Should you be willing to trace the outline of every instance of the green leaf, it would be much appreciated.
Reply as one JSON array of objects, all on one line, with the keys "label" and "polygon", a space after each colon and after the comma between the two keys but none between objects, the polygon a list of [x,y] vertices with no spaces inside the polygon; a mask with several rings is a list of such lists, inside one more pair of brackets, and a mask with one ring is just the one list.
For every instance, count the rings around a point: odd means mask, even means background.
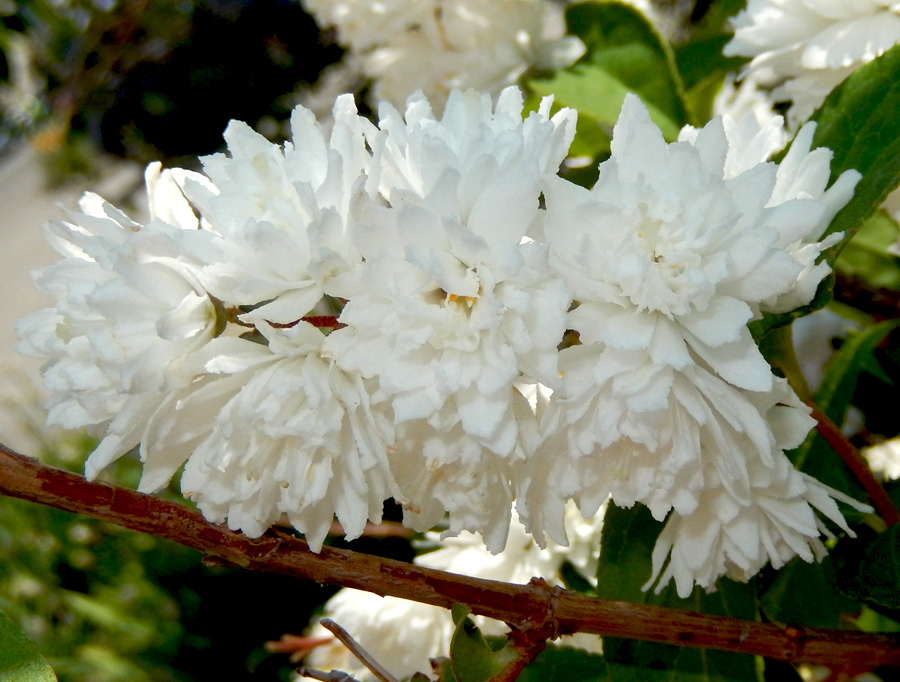
[{"label": "green leaf", "polygon": [[549,644],[546,649],[534,661],[524,668],[516,682],[603,682],[620,678],[613,676],[602,656],[577,649]]},{"label": "green leaf", "polygon": [[[651,553],[663,524],[654,520],[648,509],[641,504],[629,509],[623,509],[610,504],[605,516],[598,570],[598,597],[679,608],[696,612],[723,615],[755,621],[758,615],[754,588],[751,584],[739,583],[725,579],[718,580],[716,593],[708,594],[698,587],[687,599],[679,599],[672,584],[665,586],[658,594],[640,589],[651,575]],[[605,657],[609,663],[636,667],[644,670],[661,668],[669,671],[668,679],[708,681],[721,680],[758,680],[757,663],[753,656],[604,637]]]},{"label": "green leaf", "polygon": [[854,169],[862,174],[862,179],[856,187],[853,198],[835,217],[825,233],[844,232],[844,240],[829,251],[828,258],[831,263],[842,247],[882,203],[890,191],[900,185],[900,128],[897,124],[897,113],[900,109],[900,46],[896,46],[854,73],[832,92],[811,119],[818,122],[812,145],[827,147],[835,153],[831,166],[831,181],[836,180],[845,170]]},{"label": "green leaf", "polygon": [[518,654],[515,649],[504,643],[499,650],[495,650],[468,616],[469,608],[457,604],[452,607],[451,612],[456,627],[451,639],[450,650],[450,660],[453,673],[457,682],[486,682],[495,676],[517,658]]},{"label": "green leaf", "polygon": [[[874,350],[889,333],[900,324],[898,319],[877,324],[865,330],[850,334],[844,344],[834,355],[826,367],[824,377],[814,397],[816,404],[827,416],[839,426],[843,425],[856,386],[862,372],[876,362],[873,356]],[[839,456],[816,431],[811,431],[804,443],[798,448],[788,454],[797,468],[813,476],[828,485],[857,499],[867,499],[864,492]]]},{"label": "green leaf", "polygon": [[896,633],[900,632],[900,622],[863,605],[859,612],[858,617],[849,619],[858,629],[864,632],[881,633]]},{"label": "green leaf", "polygon": [[836,270],[846,276],[860,280],[870,289],[881,289],[900,290],[900,259],[887,249],[897,243],[900,231],[896,222],[883,210],[878,210],[862,225],[854,238],[842,250],[836,262]]},{"label": "green leaf", "polygon": [[699,39],[692,40],[679,46],[675,51],[676,62],[685,85],[689,89],[696,86],[713,74],[723,74],[727,72],[734,72],[750,59],[739,57],[727,57],[722,54],[722,50],[732,37],[730,34],[719,34]]},{"label": "green leaf", "polygon": [[51,667],[41,655],[36,646],[20,628],[4,613],[0,611],[0,679],[4,682],[38,682],[55,681],[57,678]]},{"label": "green leaf", "polygon": [[[626,94],[632,92],[638,94],[647,106],[651,117],[668,140],[674,140],[682,126],[689,122],[683,99],[684,89],[677,71],[672,50],[641,13],[628,5],[617,3],[584,2],[570,5],[565,13],[569,33],[578,36],[585,44],[587,52],[576,64],[551,76],[532,79],[528,84],[533,91],[542,95],[554,95],[557,103],[577,109],[581,118],[590,118],[594,128],[599,127],[608,136],[617,120]],[[608,139],[594,133],[592,155],[596,157],[608,152]],[[583,143],[579,153],[585,154]]]},{"label": "green leaf", "polygon": [[888,334],[900,324],[900,320],[891,320],[874,325],[868,329],[850,334],[845,342],[832,358],[826,368],[825,376],[815,396],[816,403],[836,424],[841,425],[846,417],[852,395],[860,374],[866,366],[873,362],[873,353],[875,349]]},{"label": "green leaf", "polygon": [[692,121],[699,124],[712,118],[714,111],[714,100],[721,88],[727,74],[736,72],[749,59],[736,57],[724,57],[722,50],[732,37],[730,34],[717,34],[707,37],[697,38],[679,46],[675,51],[676,63],[686,89],[686,103]]},{"label": "green leaf", "polygon": [[857,599],[891,609],[900,609],[900,525],[894,525],[870,541],[864,538],[842,543],[842,551],[834,553],[835,568],[839,585],[846,594]]},{"label": "green leaf", "polygon": [[761,606],[768,619],[777,622],[824,628],[840,628],[846,626],[846,615],[859,613],[860,607],[859,601],[842,595],[837,589],[831,556],[820,562],[808,563],[796,557],[778,572],[773,583],[760,598]]}]

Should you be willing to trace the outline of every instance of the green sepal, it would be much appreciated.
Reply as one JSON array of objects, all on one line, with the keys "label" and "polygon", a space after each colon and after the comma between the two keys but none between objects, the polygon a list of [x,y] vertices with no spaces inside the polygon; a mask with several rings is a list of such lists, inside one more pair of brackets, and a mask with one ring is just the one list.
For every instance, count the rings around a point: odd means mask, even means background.
[{"label": "green sepal", "polygon": [[470,610],[462,605],[456,604],[450,609],[455,626],[450,645],[450,665],[456,682],[488,682],[518,657],[518,652],[504,641],[494,642],[495,646],[485,637],[469,616]]}]

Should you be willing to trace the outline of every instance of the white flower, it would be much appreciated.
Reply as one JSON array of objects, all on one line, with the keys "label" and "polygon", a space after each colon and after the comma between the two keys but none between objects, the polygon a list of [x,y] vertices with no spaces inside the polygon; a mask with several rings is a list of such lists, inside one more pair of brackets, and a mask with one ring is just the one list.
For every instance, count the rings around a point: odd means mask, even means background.
[{"label": "white flower", "polygon": [[[552,394],[540,424],[542,441],[520,478],[518,512],[540,543],[546,531],[558,544],[566,541],[561,512],[565,501],[573,498],[588,517],[610,496],[621,507],[643,502],[658,520],[694,516],[715,489],[746,507],[762,494],[781,495],[772,471],[782,469],[783,450],[800,444],[813,423],[806,409],[783,379],[775,378],[750,335],[747,323],[788,296],[799,305],[810,301],[823,268],[808,273],[797,242],[818,254],[822,245],[816,241],[839,206],[848,200],[859,174],[849,174],[825,192],[830,152],[808,152],[812,130],[805,129],[781,167],[766,162],[746,146],[773,138],[752,121],[746,125],[716,119],[701,130],[684,130],[682,141],[667,145],[638,99],[628,97],[614,132],[611,159],[601,164],[598,182],[590,191],[559,180],[547,186],[545,231],[551,250],[551,263],[570,285],[578,305],[569,314],[568,326],[579,333],[580,344],[560,351],[561,388]],[[711,579],[723,573],[722,563],[709,566]],[[762,481],[772,481],[772,491],[763,490]]]},{"label": "white flower", "polygon": [[[766,391],[771,387],[771,373],[745,326],[766,304],[795,289],[804,266],[787,248],[798,241],[811,241],[821,234],[834,212],[847,201],[860,174],[850,171],[823,194],[831,154],[808,152],[811,129],[797,145],[796,155],[784,161],[797,176],[771,163],[758,163],[731,177],[724,171],[729,160],[729,139],[722,119],[715,119],[688,140],[667,145],[637,97],[627,97],[614,132],[611,158],[601,165],[599,179],[591,191],[559,179],[548,185],[546,231],[553,265],[565,277],[580,305],[570,316],[570,325],[589,340],[623,350],[648,348],[652,362],[681,369],[700,359],[726,381],[744,389]],[[816,286],[803,286],[803,293],[811,298]]]},{"label": "white flower", "polygon": [[209,229],[185,246],[207,263],[200,274],[205,287],[216,297],[232,306],[260,306],[242,316],[243,321],[294,322],[312,311],[332,284],[359,259],[346,234],[350,204],[364,192],[365,172],[371,163],[363,132],[372,125],[357,115],[352,96],[339,96],[333,109],[334,125],[328,141],[310,110],[297,106],[291,117],[292,141],[281,147],[270,142],[243,123],[232,121],[225,133],[229,154],[216,154],[202,159],[205,175],[183,172],[178,176],[186,195],[197,207]]},{"label": "white flower", "polygon": [[[823,233],[839,210],[849,201],[860,176],[856,171],[845,172],[831,187],[827,187],[830,175],[830,163],[834,154],[827,148],[810,149],[817,123],[807,123],[797,133],[785,157],[778,166],[772,191],[767,206],[778,206],[794,200],[812,200],[818,203],[816,210],[820,212],[814,226],[798,222],[795,228],[782,229],[776,245],[785,250],[802,268],[795,282],[785,291],[761,301],[760,307],[763,311],[775,313],[787,312],[809,303],[813,298],[820,282],[830,271],[828,264],[819,260],[822,252],[840,241],[843,235],[837,232],[821,240]],[[722,99],[720,106],[735,113],[726,112],[720,117],[729,146],[725,156],[723,177],[729,180],[765,162],[784,147],[787,137],[783,119],[772,112],[767,103],[758,98],[752,81],[746,79],[729,103]],[[680,132],[679,140],[695,143],[700,132],[687,126]],[[792,209],[800,210],[795,202]]]},{"label": "white flower", "polygon": [[685,515],[673,513],[658,539],[653,552],[653,574],[644,589],[648,588],[658,580],[657,592],[674,578],[678,595],[683,598],[689,597],[695,583],[711,591],[717,578],[723,575],[739,581],[747,581],[769,561],[776,570],[798,555],[807,562],[822,559],[827,552],[819,536],[833,537],[826,526],[814,513],[816,509],[854,538],[835,502],[835,498],[862,511],[870,509],[793,468],[786,456],[779,455],[774,466],[765,465],[759,460],[750,460],[750,496],[745,499],[736,498],[725,486],[709,488],[705,491],[695,512]]},{"label": "white flower", "polygon": [[445,521],[447,526],[441,537],[452,537],[463,531],[476,532],[481,535],[488,550],[494,553],[504,551],[510,526],[510,510],[515,493],[515,482],[518,469],[533,450],[537,441],[537,423],[525,398],[513,389],[509,413],[501,421],[511,443],[510,452],[499,455],[484,447],[479,439],[469,434],[464,427],[460,415],[466,405],[457,401],[448,402],[442,409],[428,418],[405,422],[397,427],[397,446],[391,455],[391,465],[404,496],[404,525],[419,531],[425,531]]},{"label": "white flower", "polygon": [[900,478],[900,438],[892,438],[874,446],[866,448],[861,451],[868,461],[870,466],[874,472],[879,473],[886,479],[891,480]]},{"label": "white flower", "polygon": [[[398,424],[405,424],[403,438],[413,453],[426,446],[426,458],[397,453],[416,528],[435,520],[445,509],[467,517],[451,518],[450,528],[482,531],[492,538],[492,547],[502,547],[501,519],[507,515],[509,466],[530,451],[522,430],[531,429],[534,416],[514,385],[520,381],[557,382],[557,345],[561,339],[570,298],[566,288],[548,267],[546,249],[525,237],[543,215],[538,203],[546,178],[555,173],[573,134],[574,115],[568,110],[549,118],[549,99],[523,122],[521,94],[513,88],[502,93],[494,110],[487,95],[453,93],[442,119],[436,121],[424,97],[411,98],[405,123],[395,109],[383,108],[380,134],[372,140],[374,159],[370,181],[389,205],[367,204],[355,215],[354,242],[365,260],[355,272],[357,284],[337,293],[349,300],[338,319],[343,326],[328,335],[325,344],[339,366],[375,379]],[[475,513],[489,499],[488,484],[496,484],[500,497],[487,505],[498,512],[476,524]]]},{"label": "white flower", "polygon": [[[721,116],[729,146],[724,169],[724,177],[733,177],[758,164],[766,161],[783,148],[789,139],[782,117],[774,111],[772,101],[752,78],[744,78],[737,86],[730,75],[715,97],[713,108],[716,116]],[[687,126],[680,132],[679,140],[695,140],[698,131],[691,126]]]},{"label": "white flower", "polygon": [[516,445],[508,424],[515,383],[523,375],[550,384],[556,380],[556,347],[563,333],[569,293],[547,266],[545,248],[524,238],[535,222],[540,220],[539,199],[545,178],[558,167],[572,133],[572,115],[566,111],[549,119],[549,101],[523,123],[521,94],[507,89],[493,113],[487,96],[454,94],[441,121],[434,120],[424,99],[412,99],[405,124],[390,108],[382,122],[382,137],[374,143],[379,170],[371,176],[390,206],[368,206],[368,213],[360,216],[355,242],[366,261],[357,270],[357,285],[341,294],[350,299],[339,317],[344,326],[328,336],[326,343],[339,365],[376,379],[391,401],[397,423],[429,417],[453,400],[465,431],[502,456]]},{"label": "white flower", "polygon": [[519,513],[539,542],[543,542],[545,530],[556,543],[565,544],[561,515],[566,499],[574,499],[585,516],[590,516],[610,495],[618,506],[629,507],[638,501],[648,506],[656,519],[662,521],[673,508],[678,514],[692,514],[709,486],[726,486],[737,499],[747,500],[749,483],[748,462],[757,460],[773,467],[783,448],[799,446],[814,422],[783,379],[773,378],[773,388],[767,392],[743,392],[695,364],[679,370],[653,362],[644,350],[623,351],[588,343],[561,351],[561,366],[569,380],[564,391],[553,395],[540,427],[544,440],[521,476],[522,486],[518,504]]},{"label": "white flower", "polygon": [[[324,616],[335,620],[379,662],[400,680],[418,671],[431,671],[430,660],[448,653],[454,627],[449,610],[351,589],[342,589],[326,603]],[[587,581],[594,585],[600,544],[601,514],[591,521],[585,520],[571,504],[566,512],[566,527],[574,541],[571,547],[566,549],[553,545],[541,550],[518,522],[512,524],[508,548],[498,556],[485,552],[483,540],[477,535],[466,533],[442,543],[439,550],[416,557],[413,563],[453,573],[520,584],[527,584],[532,577],[541,577],[552,585],[561,585],[561,568],[567,561]],[[371,676],[339,642],[332,642],[314,649],[304,663],[313,668],[349,672],[360,679],[369,680]],[[559,643],[598,653],[602,651],[602,640],[595,636],[581,634],[562,638]],[[501,622],[476,616],[478,627],[488,636],[503,636],[509,629]],[[312,637],[331,636],[321,625],[315,625],[308,634]]]},{"label": "white flower", "polygon": [[792,125],[806,120],[823,101],[829,92],[861,65],[872,60],[900,41],[900,6],[892,0],[751,0],[734,20],[735,36],[724,50],[724,54],[753,57],[747,72],[764,85],[777,86],[771,95],[777,101],[789,100],[793,102],[789,115]]},{"label": "white flower", "polygon": [[432,19],[440,4],[438,0],[303,0],[304,7],[315,16],[318,24],[324,28],[336,27],[338,35],[338,42],[354,50],[361,51],[392,40],[399,34],[415,30],[424,23]]},{"label": "white flower", "polygon": [[442,108],[451,90],[473,88],[495,95],[516,81],[530,67],[559,68],[572,63],[583,53],[584,47],[576,37],[564,38],[558,7],[544,0],[393,0],[374,2],[351,0],[325,2],[309,0],[307,4],[323,26],[336,26],[339,41],[346,45],[364,73],[375,81],[373,93],[377,101],[389,101],[399,107],[414,91],[423,90],[437,109]]},{"label": "white flower", "polygon": [[70,214],[70,221],[51,223],[46,237],[64,259],[35,273],[38,289],[56,302],[55,306],[26,317],[17,326],[21,352],[49,360],[43,369],[44,383],[50,390],[48,423],[68,428],[93,427],[107,433],[86,464],[88,478],[93,478],[107,465],[139,443],[147,421],[168,393],[190,382],[193,377],[181,369],[182,360],[213,338],[217,314],[198,278],[200,264],[185,256],[180,245],[181,234],[198,229],[197,220],[168,172],[160,173],[158,163],[147,168],[146,180],[153,220],[142,227],[96,195],[86,194],[80,202],[81,214]]},{"label": "white flower", "polygon": [[229,527],[256,538],[284,514],[295,528],[304,533],[313,552],[319,550],[336,514],[348,538],[359,537],[367,521],[380,522],[384,500],[394,496],[402,499],[388,467],[386,451],[391,439],[391,426],[370,409],[368,391],[359,377],[336,368],[321,352],[323,333],[302,321],[291,328],[279,329],[260,323],[268,345],[230,337],[218,338],[193,359],[202,379],[170,397],[148,426],[148,440],[141,449],[145,463],[141,489],[149,493],[165,484],[179,466],[188,459],[181,481],[183,494],[194,499],[206,518],[215,523],[227,521]]}]

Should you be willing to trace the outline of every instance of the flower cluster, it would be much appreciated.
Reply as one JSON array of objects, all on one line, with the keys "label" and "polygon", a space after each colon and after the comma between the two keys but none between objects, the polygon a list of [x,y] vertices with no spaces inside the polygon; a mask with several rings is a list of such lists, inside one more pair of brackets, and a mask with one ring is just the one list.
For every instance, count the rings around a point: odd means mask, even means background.
[{"label": "flower cluster", "polygon": [[441,110],[451,89],[473,88],[494,94],[514,83],[529,67],[560,68],[568,65],[582,55],[584,47],[576,37],[563,37],[564,27],[558,8],[546,0],[393,0],[374,2],[366,0],[303,0],[322,27],[335,27],[341,44],[349,49],[357,67],[367,77],[373,80],[375,99],[390,101],[399,107],[416,89],[424,91],[434,107]]},{"label": "flower cluster", "polygon": [[285,515],[318,551],[336,515],[350,539],[381,518],[383,501],[392,497],[404,507],[406,525],[423,531],[444,523],[444,537],[472,531],[496,554],[507,545],[513,506],[537,543],[568,544],[564,512],[570,499],[590,518],[610,496],[618,505],[646,504],[666,526],[654,555],[654,577],[674,578],[681,595],[724,574],[745,580],[765,564],[821,555],[824,527],[815,510],[847,529],[834,500],[850,501],[792,468],[783,451],[798,444],[811,426],[808,410],[766,363],[747,328],[761,313],[785,311],[809,303],[828,268],[817,257],[833,240],[821,238],[831,218],[849,199],[859,175],[849,171],[828,188],[830,151],[810,148],[813,126],[802,129],[780,166],[766,161],[772,125],[718,118],[668,145],[636,96],[627,98],[598,182],[588,191],[556,173],[574,135],[575,112],[552,113],[550,98],[523,119],[523,95],[509,87],[493,102],[487,94],[452,92],[440,119],[421,93],[410,98],[404,115],[386,103],[376,125],[357,115],[351,97],[338,98],[329,135],[302,106],[292,116],[292,141],[279,148],[238,122],[226,130],[228,153],[203,158],[203,172],[147,170],[152,220],[140,226],[94,195],[48,234],[64,259],[39,274],[38,285],[57,304],[20,322],[21,349],[45,359],[53,424],[96,427],[107,434],[86,465],[89,477],[138,444],[144,465],[141,490],[160,490],[183,464],[182,489],[209,519],[256,537]]},{"label": "flower cluster", "polygon": [[837,0],[826,2],[811,0],[749,0],[747,7],[738,14],[734,21],[735,33],[733,40],[725,47],[724,54],[753,57],[745,74],[766,86],[774,88],[772,96],[775,101],[792,101],[789,118],[793,124],[807,119],[833,89],[860,66],[872,60],[900,41],[900,6],[891,0]]}]

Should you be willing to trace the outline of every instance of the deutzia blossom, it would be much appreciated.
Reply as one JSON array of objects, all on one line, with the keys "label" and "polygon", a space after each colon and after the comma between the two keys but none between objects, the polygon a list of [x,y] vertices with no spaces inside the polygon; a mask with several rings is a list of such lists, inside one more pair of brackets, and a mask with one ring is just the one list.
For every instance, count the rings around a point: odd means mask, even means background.
[{"label": "deutzia blossom", "polygon": [[334,2],[307,0],[306,4],[324,26],[336,25],[339,41],[348,46],[365,75],[374,80],[375,100],[390,101],[399,107],[414,91],[423,90],[436,108],[441,109],[452,89],[474,88],[494,95],[513,83],[530,67],[557,68],[569,65],[583,53],[584,47],[576,37],[562,38],[564,30],[556,7],[545,0],[389,0],[385,2],[360,2],[353,0]]},{"label": "deutzia blossom", "polygon": [[[333,619],[348,631],[373,657],[400,680],[418,671],[431,671],[430,659],[448,654],[454,626],[450,613],[445,609],[391,597],[383,597],[351,589],[342,589],[325,604],[323,616]],[[562,585],[561,570],[566,561],[589,583],[595,584],[602,515],[586,521],[571,504],[566,509],[565,524],[573,543],[566,549],[551,543],[546,549],[540,549],[517,521],[513,522],[507,547],[503,554],[493,555],[485,551],[483,541],[477,534],[465,533],[441,543],[439,550],[415,557],[416,564],[464,575],[521,584],[526,584],[534,577],[541,577],[552,585]],[[372,679],[371,675],[336,639],[327,644],[315,648],[305,661],[306,665],[317,669],[345,671],[364,681]],[[597,636],[579,634],[561,638],[558,643],[598,653],[602,652],[602,640]],[[488,636],[503,636],[508,630],[506,624],[479,616],[474,618],[481,630]],[[331,637],[330,633],[317,624],[308,633],[310,637]],[[429,534],[429,539],[437,541],[436,534]]]},{"label": "deutzia blossom", "polygon": [[781,454],[775,460],[775,466],[767,466],[759,460],[750,459],[750,495],[744,499],[737,498],[724,486],[711,487],[704,491],[697,509],[691,515],[672,514],[659,537],[653,552],[653,574],[644,589],[658,580],[657,592],[673,577],[679,597],[688,598],[695,583],[711,591],[717,578],[724,575],[736,580],[747,581],[768,563],[778,570],[796,555],[808,562],[822,559],[827,552],[819,536],[833,537],[826,526],[813,512],[815,508],[853,537],[835,502],[835,498],[862,511],[869,508],[794,469],[787,457]]},{"label": "deutzia blossom", "polygon": [[256,538],[285,514],[293,526],[304,533],[311,548],[318,552],[336,514],[348,538],[359,537],[367,521],[380,522],[384,500],[399,494],[388,467],[386,450],[390,439],[390,426],[379,421],[369,408],[368,393],[360,377],[338,370],[322,353],[323,333],[308,323],[302,322],[284,330],[261,324],[267,345],[231,337],[218,338],[191,360],[204,378],[172,396],[149,425],[143,490],[159,489],[187,458],[181,485],[185,495],[194,499],[206,518],[214,522],[228,522],[229,527]]},{"label": "deutzia blossom", "polygon": [[724,54],[753,57],[747,72],[764,85],[776,86],[771,96],[777,101],[791,100],[790,121],[794,124],[806,120],[836,86],[861,65],[872,60],[900,41],[900,5],[891,0],[749,0],[746,8],[734,18],[735,36],[724,50]]},{"label": "deutzia blossom", "polygon": [[[383,107],[379,135],[373,139],[373,170],[370,181],[390,205],[367,204],[358,214],[354,242],[365,260],[355,271],[357,284],[339,292],[348,301],[338,320],[344,326],[328,335],[326,345],[340,367],[376,379],[398,425],[418,420],[405,429],[413,444],[423,445],[432,438],[426,431],[434,427],[445,445],[429,449],[426,468],[412,475],[409,510],[415,514],[435,498],[419,496],[434,487],[420,476],[446,477],[454,470],[474,481],[492,508],[501,509],[512,502],[511,489],[502,505],[503,487],[490,491],[477,481],[481,474],[471,466],[499,456],[502,468],[527,455],[526,434],[533,417],[514,384],[521,380],[553,384],[557,381],[557,346],[563,334],[570,294],[548,267],[546,247],[526,238],[544,216],[538,202],[546,181],[554,175],[574,133],[574,114],[566,110],[549,117],[550,99],[523,122],[521,93],[510,88],[500,95],[495,110],[486,95],[453,93],[441,120],[435,119],[424,97],[411,97],[405,122],[391,106]],[[495,523],[486,519],[459,527],[501,538],[487,529]],[[462,511],[468,504],[462,496],[444,506]],[[459,478],[460,493],[473,485]]]},{"label": "deutzia blossom", "polygon": [[[803,267],[793,284],[785,290],[760,302],[760,310],[777,313],[793,310],[809,303],[813,298],[820,282],[829,272],[828,264],[819,261],[823,251],[839,242],[843,235],[837,232],[822,240],[822,234],[836,214],[849,200],[860,175],[855,172],[845,172],[832,186],[828,187],[832,151],[826,148],[810,149],[817,123],[807,123],[797,133],[786,155],[778,166],[767,207],[776,207],[790,202],[793,211],[812,209],[815,221],[800,221],[780,228],[777,245]],[[753,94],[736,94],[735,102],[737,117],[726,113],[721,119],[728,145],[724,160],[723,179],[730,180],[763,163],[783,148],[787,138],[783,119],[757,100],[754,104],[744,104],[748,109],[741,111],[740,99],[753,99]],[[701,132],[687,125],[680,133],[679,140],[695,144]],[[751,93],[751,81],[745,81],[740,90]],[[815,202],[811,208],[809,199]]]},{"label": "deutzia blossom", "polygon": [[414,30],[432,16],[436,9],[436,0],[303,0],[304,7],[314,15],[319,25],[325,28],[336,27],[338,35],[338,42],[355,50],[364,50],[391,40],[403,32]]},{"label": "deutzia blossom", "polygon": [[88,478],[94,478],[105,466],[138,444],[151,416],[170,392],[191,382],[193,375],[182,370],[183,358],[210,341],[215,331],[216,317],[214,306],[199,281],[200,264],[185,254],[180,245],[181,234],[198,228],[197,220],[170,174],[155,164],[147,168],[146,181],[152,220],[143,227],[96,195],[86,194],[80,201],[81,214],[71,213],[69,220],[50,223],[46,239],[64,257],[59,262],[36,272],[37,289],[55,301],[55,306],[26,317],[17,326],[20,353],[48,359],[42,371],[45,385],[50,389],[48,423],[67,428],[91,427],[106,433],[86,464]]},{"label": "deutzia blossom", "polygon": [[200,274],[203,284],[211,294],[230,305],[254,307],[242,316],[242,320],[290,323],[310,313],[321,300],[332,281],[350,268],[359,259],[346,235],[349,205],[362,193],[370,158],[363,134],[372,125],[357,115],[352,96],[339,96],[333,110],[334,125],[328,140],[310,111],[298,105],[291,117],[292,141],[282,146],[273,144],[241,122],[232,121],[225,133],[229,154],[216,154],[202,158],[204,175],[182,172],[178,177],[187,197],[194,203],[209,228],[184,245],[206,263]]},{"label": "deutzia blossom", "polygon": [[716,118],[687,141],[667,145],[638,98],[628,96],[613,135],[612,157],[601,165],[599,179],[591,191],[561,180],[549,184],[545,194],[547,205],[546,234],[555,268],[564,276],[581,305],[570,315],[573,328],[611,347],[626,350],[648,348],[652,362],[681,369],[701,358],[720,377],[740,388],[769,391],[772,375],[745,325],[772,301],[794,288],[804,266],[785,249],[796,241],[817,239],[835,213],[849,199],[860,174],[849,171],[825,192],[831,154],[808,153],[812,130],[797,142],[796,154],[783,162],[802,175],[781,174],[774,163],[731,162],[732,174],[726,172],[730,147],[723,120]]},{"label": "deutzia blossom", "polygon": [[566,499],[574,499],[588,517],[611,495],[617,505],[628,507],[639,501],[648,506],[656,519],[662,521],[671,509],[683,515],[696,511],[702,492],[711,485],[724,485],[740,500],[748,499],[748,460],[761,460],[771,467],[781,454],[772,431],[775,423],[791,436],[792,447],[801,442],[813,423],[782,379],[774,380],[777,391],[758,393],[741,391],[695,364],[678,370],[653,362],[645,351],[602,350],[588,336],[583,344],[562,351],[561,366],[569,379],[564,394],[554,394],[540,428],[545,440],[528,467],[524,498],[520,499],[520,511],[540,543],[545,529],[557,543],[564,543],[561,512]]},{"label": "deutzia blossom", "polygon": [[879,473],[887,480],[894,480],[900,478],[900,438],[896,437],[873,446],[864,449],[860,452],[866,457],[870,466],[874,472]]},{"label": "deutzia blossom", "polygon": [[[848,200],[859,174],[847,173],[826,191],[830,153],[809,153],[809,133],[805,130],[784,162],[797,177],[731,143],[749,130],[755,140],[760,130],[715,119],[700,131],[685,130],[682,141],[667,145],[638,99],[628,97],[614,132],[611,158],[600,166],[600,178],[590,191],[559,180],[547,186],[545,232],[551,251],[550,262],[571,286],[577,304],[569,314],[568,327],[578,332],[580,343],[559,353],[563,387],[552,395],[540,426],[542,442],[523,477],[518,510],[539,542],[546,530],[557,543],[566,542],[560,513],[565,499],[574,499],[588,516],[609,496],[622,507],[644,502],[659,521],[674,509],[673,518],[695,514],[710,490],[723,489],[743,506],[750,506],[758,480],[777,480],[760,473],[782,467],[783,448],[797,446],[812,425],[805,408],[782,380],[775,378],[750,335],[747,323],[767,309],[780,307],[780,297],[790,294],[797,306],[809,301],[827,268],[808,269],[795,254],[807,243],[817,256],[822,244],[816,241],[837,209]],[[712,578],[723,573],[723,562],[713,563]],[[708,586],[710,576],[696,576]]]}]

